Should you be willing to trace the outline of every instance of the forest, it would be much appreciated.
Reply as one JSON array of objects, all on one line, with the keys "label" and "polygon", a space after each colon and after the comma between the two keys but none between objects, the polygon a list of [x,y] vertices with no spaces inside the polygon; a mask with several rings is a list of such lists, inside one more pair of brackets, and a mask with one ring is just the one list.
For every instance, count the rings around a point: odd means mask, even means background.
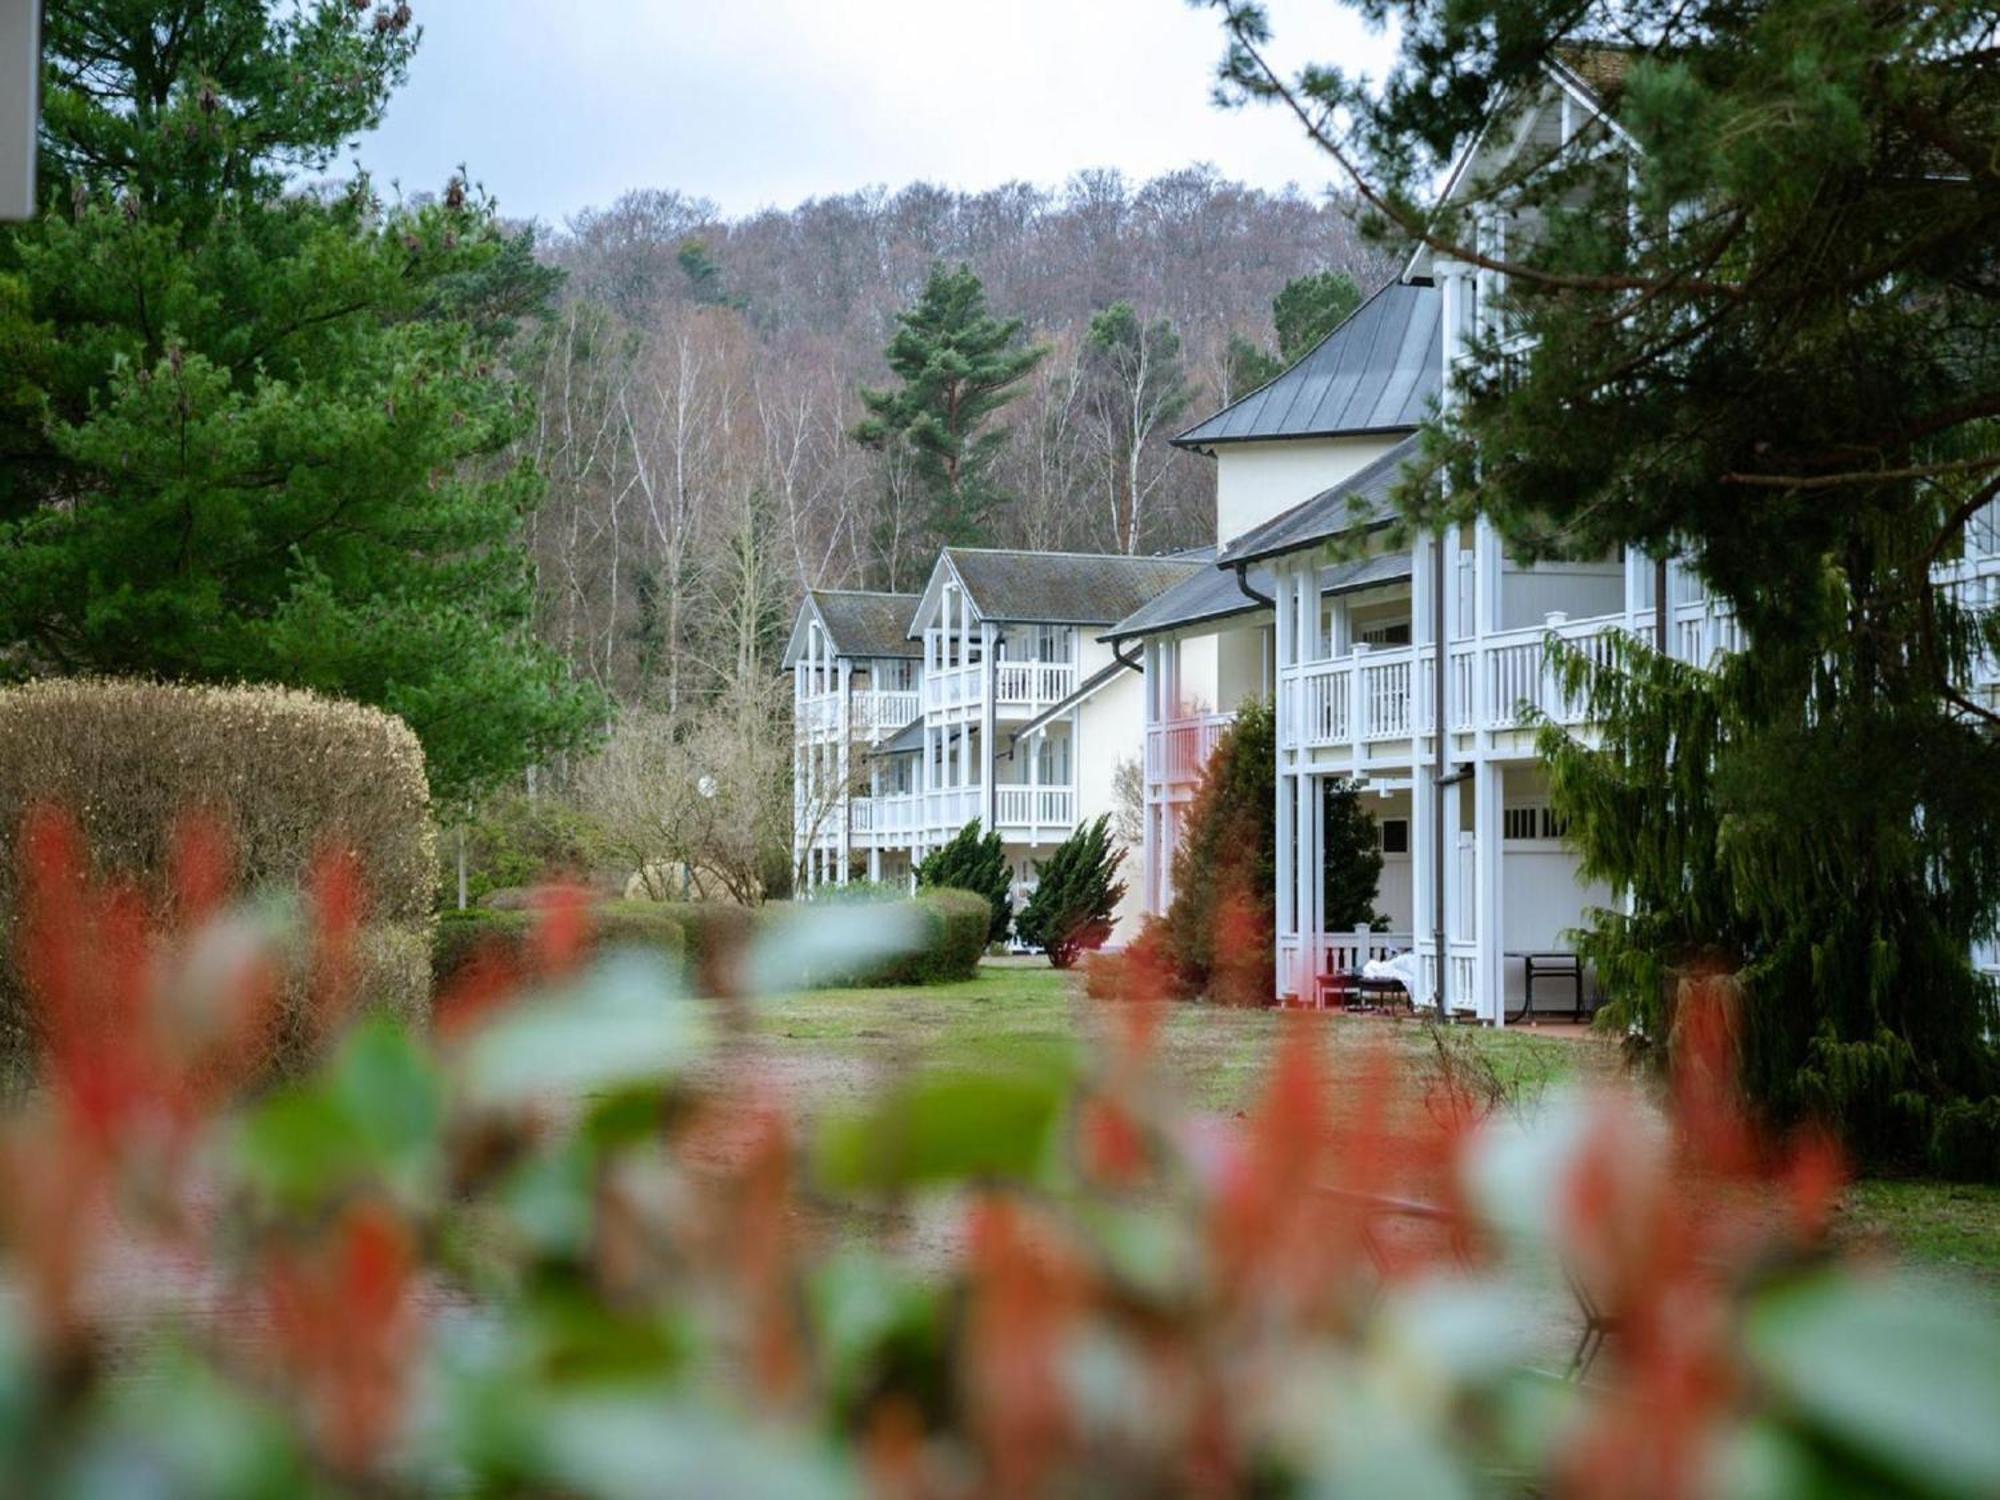
[{"label": "forest", "polygon": [[[534,386],[536,421],[519,446],[547,483],[529,522],[542,637],[613,700],[673,711],[772,668],[799,594],[808,587],[921,588],[939,541],[1040,549],[1158,552],[1212,542],[1213,476],[1207,461],[1169,446],[1173,433],[1267,378],[1394,270],[1388,257],[1360,237],[1349,199],[1252,190],[1200,164],[1139,184],[1112,170],[1082,172],[1055,189],[1020,182],[974,194],[925,183],[864,190],[729,221],[709,203],[669,190],[641,190],[536,234],[539,256],[565,274],[550,317],[524,330],[510,357],[519,379]],[[865,396],[894,378],[884,352],[934,272],[968,268],[1017,370],[976,437],[986,472],[979,512],[942,527],[913,444],[866,438]]]}]

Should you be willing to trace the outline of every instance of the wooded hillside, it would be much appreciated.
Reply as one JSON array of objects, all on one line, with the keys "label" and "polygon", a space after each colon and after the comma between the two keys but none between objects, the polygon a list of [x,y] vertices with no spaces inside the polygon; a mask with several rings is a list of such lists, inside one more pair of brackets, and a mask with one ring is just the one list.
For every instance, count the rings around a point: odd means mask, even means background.
[{"label": "wooded hillside", "polygon": [[1111,171],[1082,173],[1055,191],[1020,183],[973,195],[927,184],[867,190],[729,222],[708,203],[668,191],[634,192],[543,237],[543,255],[569,273],[557,315],[515,352],[522,378],[537,386],[539,420],[525,453],[547,476],[548,490],[532,521],[543,632],[583,673],[619,698],[675,706],[769,668],[804,587],[920,587],[938,537],[910,451],[893,443],[858,443],[863,390],[892,383],[883,350],[935,267],[970,266],[996,319],[1023,321],[1019,344],[1046,350],[989,425],[1006,432],[990,467],[998,497],[976,539],[995,546],[1153,552],[1212,540],[1212,475],[1206,462],[1167,447],[1172,432],[1271,373],[1278,345],[1272,302],[1295,278],[1334,270],[1370,292],[1394,269],[1358,236],[1345,201],[1262,193],[1197,166],[1138,185]]}]

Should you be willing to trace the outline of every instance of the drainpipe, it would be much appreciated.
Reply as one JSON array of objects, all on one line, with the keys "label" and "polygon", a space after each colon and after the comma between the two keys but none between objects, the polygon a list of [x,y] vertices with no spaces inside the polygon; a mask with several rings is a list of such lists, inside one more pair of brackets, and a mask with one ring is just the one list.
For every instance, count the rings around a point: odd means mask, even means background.
[{"label": "drainpipe", "polygon": [[1256,591],[1248,582],[1248,561],[1241,561],[1234,564],[1234,575],[1240,591],[1251,600],[1266,607],[1275,608],[1275,599]]},{"label": "drainpipe", "polygon": [[1668,591],[1668,565],[1665,555],[1655,558],[1654,566],[1655,618],[1654,622],[1656,650],[1663,656],[1668,652],[1668,626],[1669,622]]}]

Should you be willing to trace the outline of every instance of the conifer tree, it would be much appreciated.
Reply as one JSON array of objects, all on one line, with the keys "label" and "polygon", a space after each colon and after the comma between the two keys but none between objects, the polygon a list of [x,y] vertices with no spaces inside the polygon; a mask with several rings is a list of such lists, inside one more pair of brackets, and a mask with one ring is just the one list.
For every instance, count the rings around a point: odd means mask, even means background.
[{"label": "conifer tree", "polygon": [[944,888],[966,890],[984,897],[991,907],[990,943],[1004,942],[1013,920],[1012,897],[1013,873],[997,831],[982,834],[980,820],[976,818],[967,823],[951,840],[935,849],[918,864],[915,874],[919,888]]},{"label": "conifer tree", "polygon": [[1345,777],[1329,777],[1322,783],[1321,834],[1324,900],[1323,931],[1336,932],[1378,927],[1384,922],[1374,906],[1383,860],[1376,820],[1365,808],[1355,782]]},{"label": "conifer tree", "polygon": [[1348,273],[1328,270],[1290,279],[1273,302],[1273,321],[1278,336],[1280,367],[1290,367],[1356,310],[1361,301],[1361,292]]},{"label": "conifer tree", "polygon": [[1038,881],[1016,924],[1022,940],[1044,949],[1056,969],[1069,968],[1080,953],[1101,947],[1111,931],[1113,916],[1127,886],[1116,878],[1127,852],[1113,843],[1109,815],[1101,815],[1093,822],[1079,826],[1038,869]]},{"label": "conifer tree", "polygon": [[898,328],[885,350],[885,359],[900,384],[889,390],[862,389],[861,398],[869,416],[854,430],[856,439],[874,448],[897,443],[908,449],[927,508],[926,522],[937,544],[976,545],[987,541],[990,516],[1007,500],[994,478],[994,464],[1009,435],[994,417],[1019,394],[1020,384],[1047,351],[1023,342],[1023,320],[999,318],[989,311],[982,282],[966,265],[954,270],[934,266],[916,304],[898,315]]},{"label": "conifer tree", "polygon": [[297,179],[327,170],[343,143],[378,120],[416,45],[408,5],[361,10],[342,0],[273,7],[260,0],[76,0],[47,10],[40,216],[0,232],[0,674],[111,672],[193,679],[282,681],[376,704],[404,717],[423,741],[436,793],[455,799],[580,741],[601,711],[529,632],[530,580],[519,527],[538,494],[538,476],[502,457],[528,419],[520,388],[499,369],[502,348],[519,320],[542,308],[553,284],[526,235],[503,228],[488,201],[456,178],[437,201],[384,206],[364,175],[338,189],[300,190]]},{"label": "conifer tree", "polygon": [[1168,949],[1184,982],[1225,1003],[1258,1004],[1269,1001],[1275,986],[1276,796],[1275,720],[1268,703],[1246,702],[1211,754],[1185,818],[1183,834],[1172,864],[1173,897],[1166,919]]}]

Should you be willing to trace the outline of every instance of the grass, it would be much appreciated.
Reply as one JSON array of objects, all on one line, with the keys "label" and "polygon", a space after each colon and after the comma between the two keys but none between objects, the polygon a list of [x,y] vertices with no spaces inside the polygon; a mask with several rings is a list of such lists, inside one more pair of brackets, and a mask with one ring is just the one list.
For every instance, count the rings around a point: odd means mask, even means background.
[{"label": "grass", "polygon": [[1964,1184],[1919,1179],[1861,1181],[1851,1188],[1844,1205],[1845,1228],[1857,1238],[1882,1240],[1910,1259],[1972,1276],[1990,1286],[2000,1287],[2000,1186]]},{"label": "grass", "polygon": [[[773,1058],[825,1079],[850,1068],[870,1071],[885,1066],[1019,1063],[1055,1054],[1077,1055],[1087,1044],[1097,1011],[1081,994],[1080,980],[1040,965],[987,963],[973,982],[918,989],[857,989],[813,991],[772,1000],[760,1012],[759,1028]],[[1241,1112],[1253,1101],[1284,1016],[1276,1011],[1231,1009],[1192,1003],[1171,1006],[1160,1041],[1164,1064],[1195,1107],[1221,1112]],[[1512,1097],[1530,1096],[1577,1069],[1598,1048],[1520,1033],[1456,1027],[1446,1037],[1454,1055],[1491,1075]],[[1336,1064],[1366,1039],[1386,1041],[1413,1069],[1437,1065],[1428,1027],[1333,1015],[1322,1018],[1331,1035]]]},{"label": "grass", "polygon": [[[1078,1057],[1087,1046],[1096,1009],[1082,997],[1080,981],[1036,964],[988,963],[974,982],[929,988],[823,990],[774,999],[760,1010],[757,1023],[769,1058],[811,1105],[839,1099],[860,1100],[890,1070],[919,1065],[1020,1066],[1057,1056]],[[1325,1017],[1337,1076],[1366,1039],[1392,1046],[1412,1079],[1428,1076],[1440,1065],[1440,1046],[1465,1078],[1509,1103],[1532,1102],[1554,1084],[1574,1076],[1617,1077],[1615,1050],[1608,1042],[1558,1039],[1517,1030],[1451,1028],[1439,1035],[1422,1025],[1332,1015]],[[2000,1286],[2000,1187],[1886,1180],[1857,1183],[1846,1200],[1845,1231],[1857,1240],[1884,1242],[1915,1262],[1959,1270]],[[1221,1113],[1238,1113],[1253,1106],[1283,1015],[1182,1003],[1171,1008],[1159,1042],[1164,1065],[1194,1107]]]}]

